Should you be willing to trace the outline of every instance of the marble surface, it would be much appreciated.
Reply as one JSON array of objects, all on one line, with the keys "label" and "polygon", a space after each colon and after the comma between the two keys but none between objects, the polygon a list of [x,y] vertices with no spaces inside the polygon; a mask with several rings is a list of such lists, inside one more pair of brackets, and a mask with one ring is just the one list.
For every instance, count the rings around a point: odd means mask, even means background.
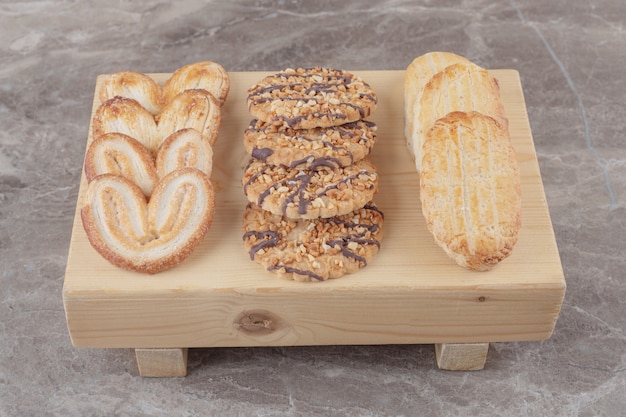
[{"label": "marble surface", "polygon": [[[626,109],[623,70],[626,66],[625,4],[621,0],[573,1],[413,1],[405,0],[329,2],[281,1],[115,1],[4,1],[0,1],[0,358],[0,416],[198,416],[202,415],[411,416],[503,415],[538,416],[619,416],[626,409],[625,290],[626,170]],[[414,57],[433,49],[457,52],[489,68],[514,68],[520,72],[552,219],[568,287],[562,311],[552,337],[542,342],[492,343],[485,370],[477,372],[444,372],[436,369],[433,345],[191,349],[189,355],[189,374],[186,378],[152,379],[139,377],[132,349],[80,349],[72,347],[66,326],[61,294],[96,75],[126,69],[148,72],[169,72],[186,63],[210,59],[232,71],[275,70],[294,65],[325,65],[353,69],[404,69]]]}]

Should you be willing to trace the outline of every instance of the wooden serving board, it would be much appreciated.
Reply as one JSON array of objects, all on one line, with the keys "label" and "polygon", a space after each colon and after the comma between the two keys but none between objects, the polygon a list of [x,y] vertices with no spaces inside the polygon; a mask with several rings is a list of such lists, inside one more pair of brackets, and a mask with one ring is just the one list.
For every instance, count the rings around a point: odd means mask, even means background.
[{"label": "wooden serving board", "polygon": [[[561,307],[566,286],[544,192],[518,73],[514,70],[492,70],[499,81],[512,139],[522,168],[522,229],[513,254],[490,272],[473,272],[457,266],[436,244],[426,228],[420,207],[418,176],[403,137],[403,93],[404,71],[354,71],[372,85],[380,100],[371,120],[378,124],[378,139],[371,156],[380,174],[379,192],[374,200],[385,215],[384,236],[380,253],[360,272],[324,282],[303,283],[284,280],[251,261],[242,244],[242,215],[247,201],[241,187],[242,169],[247,160],[243,145],[243,132],[250,120],[245,100],[247,88],[269,73],[255,72],[231,72],[231,93],[223,108],[222,125],[214,156],[213,181],[217,190],[216,214],[210,232],[194,253],[178,267],[155,275],[128,272],[112,266],[91,248],[82,226],[79,212],[87,186],[84,174],[81,181],[62,296],[72,343],[78,347],[119,348],[168,348],[353,344],[443,344],[543,340],[551,335]],[[97,78],[94,111],[98,104],[97,97],[104,75]],[[161,84],[170,74],[151,74]]]}]

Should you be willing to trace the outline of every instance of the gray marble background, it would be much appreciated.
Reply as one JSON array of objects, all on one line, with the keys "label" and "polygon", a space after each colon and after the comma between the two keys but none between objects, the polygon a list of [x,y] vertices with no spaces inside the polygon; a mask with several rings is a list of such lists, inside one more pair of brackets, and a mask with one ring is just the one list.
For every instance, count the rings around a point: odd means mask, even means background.
[{"label": "gray marble background", "polygon": [[[619,416],[626,410],[625,290],[626,124],[626,6],[622,0],[444,1],[211,1],[0,1],[0,350],[0,416],[203,416],[207,415],[364,416],[493,416]],[[435,49],[459,53],[489,68],[519,69],[568,288],[562,311],[552,338],[542,342],[491,344],[486,370],[464,374],[436,370],[433,346],[356,346],[208,349],[190,349],[189,374],[186,378],[152,379],[139,377],[132,349],[76,349],[71,344],[65,322],[61,293],[96,75],[126,69],[147,72],[169,72],[186,63],[207,59],[219,62],[229,71],[276,70],[289,66],[325,65],[350,69],[404,69],[415,56]]]}]

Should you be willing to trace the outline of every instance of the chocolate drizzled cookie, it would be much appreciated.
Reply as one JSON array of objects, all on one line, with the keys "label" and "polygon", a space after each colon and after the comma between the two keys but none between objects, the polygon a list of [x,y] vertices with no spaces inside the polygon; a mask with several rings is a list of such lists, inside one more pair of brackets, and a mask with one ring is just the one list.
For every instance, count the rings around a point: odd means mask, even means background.
[{"label": "chocolate drizzled cookie", "polygon": [[249,89],[247,100],[249,110],[253,117],[274,125],[284,125],[296,129],[336,126],[366,118],[375,110],[377,98],[371,87],[360,78],[346,71],[317,67],[291,69],[266,77]]},{"label": "chocolate drizzled cookie", "polygon": [[344,215],[328,218],[319,218],[308,220],[294,220],[270,213],[250,202],[244,214],[243,235],[244,245],[251,259],[259,263],[269,271],[275,272],[284,278],[302,281],[320,281],[340,277],[348,273],[352,273],[366,266],[373,256],[378,253],[383,235],[382,229],[383,215],[373,203],[369,202],[361,208]]},{"label": "chocolate drizzled cookie", "polygon": [[286,167],[268,164],[254,159],[247,166],[242,179],[243,189],[249,201],[257,204],[263,209],[275,214],[293,218],[311,219],[319,217],[325,218],[346,214],[365,205],[373,197],[377,190],[378,180],[378,175],[374,166],[368,159],[364,159],[344,168],[319,167],[315,170],[290,169]]},{"label": "chocolate drizzled cookie", "polygon": [[305,129],[298,130],[283,126],[273,125],[254,118],[244,133],[244,144],[248,153],[254,158],[266,163],[274,165],[283,165],[290,168],[301,169],[315,169],[321,166],[334,168],[345,167],[366,157],[370,152],[377,139],[375,123],[361,120],[342,125],[325,128]]}]

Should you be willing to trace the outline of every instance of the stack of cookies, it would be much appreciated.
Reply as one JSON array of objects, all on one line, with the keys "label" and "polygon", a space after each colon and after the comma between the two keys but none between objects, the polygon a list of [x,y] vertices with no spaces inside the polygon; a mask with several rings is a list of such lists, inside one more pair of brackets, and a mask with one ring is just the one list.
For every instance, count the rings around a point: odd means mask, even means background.
[{"label": "stack of cookies", "polygon": [[358,77],[346,71],[318,67],[290,69],[264,78],[248,90],[248,107],[253,119],[244,134],[245,147],[251,158],[242,177],[243,190],[249,201],[244,215],[243,238],[251,259],[283,277],[300,281],[321,281],[342,276],[362,268],[379,250],[382,237],[383,215],[371,201],[378,188],[378,175],[375,167],[367,158],[376,140],[376,125],[366,120],[376,108],[377,98],[370,86]]}]

